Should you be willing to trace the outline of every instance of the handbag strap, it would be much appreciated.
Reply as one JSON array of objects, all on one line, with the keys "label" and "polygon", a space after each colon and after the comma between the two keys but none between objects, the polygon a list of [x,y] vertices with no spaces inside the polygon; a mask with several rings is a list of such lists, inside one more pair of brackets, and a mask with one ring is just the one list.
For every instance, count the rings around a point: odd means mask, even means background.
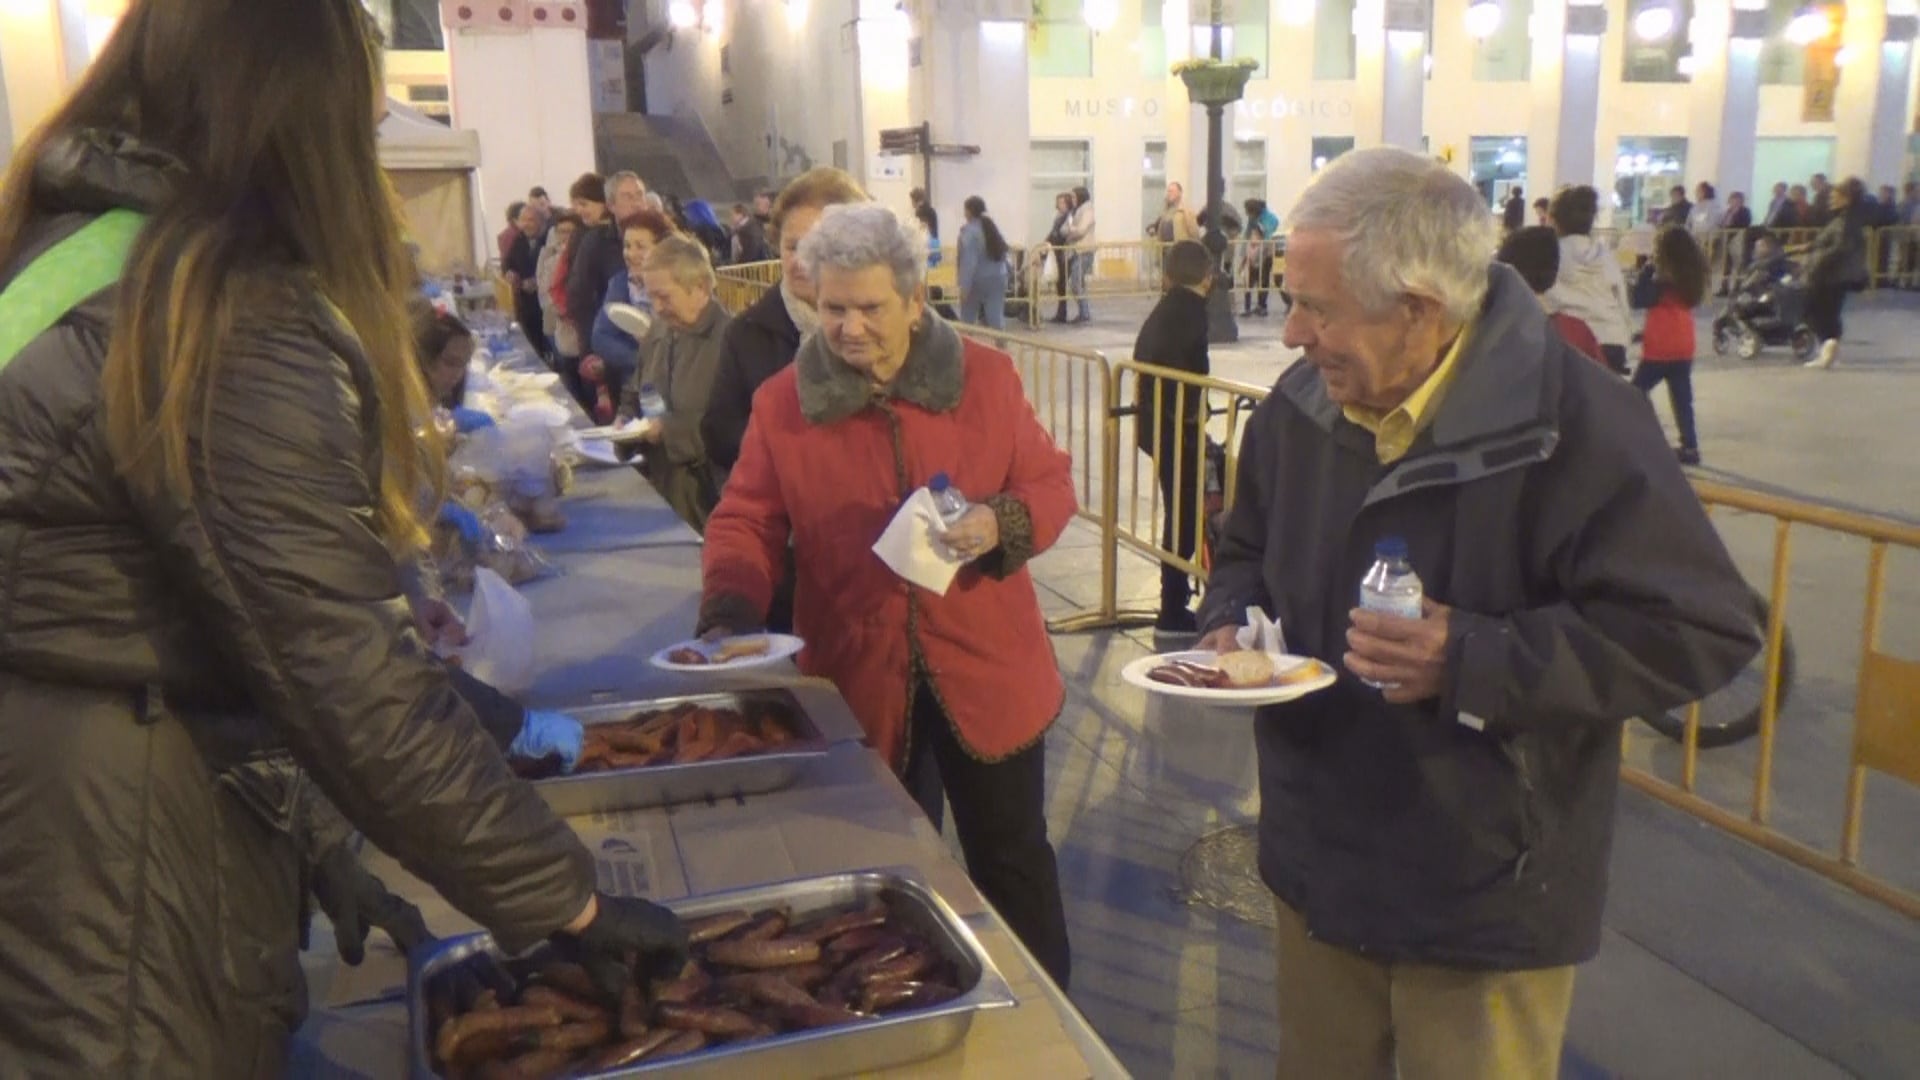
[{"label": "handbag strap", "polygon": [[33,260],[0,294],[0,369],[4,367],[33,341],[87,299],[119,281],[137,235],[146,222],[145,216],[131,210],[119,209],[107,211]]}]

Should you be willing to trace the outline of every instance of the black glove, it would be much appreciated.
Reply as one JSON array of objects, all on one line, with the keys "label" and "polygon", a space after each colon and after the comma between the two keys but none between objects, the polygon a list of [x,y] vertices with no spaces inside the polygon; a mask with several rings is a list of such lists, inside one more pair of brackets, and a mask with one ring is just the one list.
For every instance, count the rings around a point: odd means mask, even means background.
[{"label": "black glove", "polygon": [[585,968],[609,1000],[619,1002],[624,988],[635,980],[635,961],[643,972],[677,972],[687,962],[689,945],[687,931],[679,918],[666,908],[642,899],[601,894],[597,896],[598,913],[579,934],[556,933],[554,943]]},{"label": "black glove", "polygon": [[358,966],[364,958],[364,942],[371,927],[385,931],[404,955],[432,938],[418,909],[389,892],[381,881],[366,871],[348,843],[338,843],[322,856],[313,867],[312,893],[334,927],[339,955],[350,966]]}]

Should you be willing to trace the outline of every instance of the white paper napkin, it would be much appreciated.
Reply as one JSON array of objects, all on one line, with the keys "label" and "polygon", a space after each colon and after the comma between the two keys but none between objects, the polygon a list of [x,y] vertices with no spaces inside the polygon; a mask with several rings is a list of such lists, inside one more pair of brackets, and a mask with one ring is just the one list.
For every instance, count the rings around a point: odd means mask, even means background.
[{"label": "white paper napkin", "polygon": [[1237,632],[1237,642],[1242,649],[1256,650],[1280,656],[1286,652],[1281,625],[1277,620],[1270,619],[1262,608],[1251,606],[1246,609],[1246,624]]},{"label": "white paper napkin", "polygon": [[940,595],[945,595],[964,560],[954,555],[940,539],[947,531],[928,489],[921,488],[911,496],[897,513],[872,549],[893,571],[907,581]]}]

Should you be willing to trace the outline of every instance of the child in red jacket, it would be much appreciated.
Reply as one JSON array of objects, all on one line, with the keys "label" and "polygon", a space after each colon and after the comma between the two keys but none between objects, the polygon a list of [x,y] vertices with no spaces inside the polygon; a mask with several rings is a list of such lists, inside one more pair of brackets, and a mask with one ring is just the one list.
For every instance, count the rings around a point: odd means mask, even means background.
[{"label": "child in red jacket", "polygon": [[1656,240],[1653,258],[1654,280],[1660,294],[1648,312],[1642,340],[1642,360],[1631,381],[1644,392],[1665,381],[1680,438],[1678,457],[1683,464],[1696,465],[1701,462],[1695,426],[1691,375],[1695,353],[1695,325],[1692,311],[1705,299],[1710,271],[1707,258],[1697,241],[1684,228],[1672,227],[1662,230]]}]

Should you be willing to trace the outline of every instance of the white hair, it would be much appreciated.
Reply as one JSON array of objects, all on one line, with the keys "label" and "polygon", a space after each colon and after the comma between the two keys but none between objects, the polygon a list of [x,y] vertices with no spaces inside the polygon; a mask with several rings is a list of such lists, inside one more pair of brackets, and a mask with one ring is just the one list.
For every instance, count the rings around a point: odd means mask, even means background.
[{"label": "white hair", "polygon": [[1406,293],[1426,295],[1439,301],[1451,319],[1464,322],[1478,313],[1488,289],[1488,268],[1497,240],[1491,213],[1474,187],[1437,160],[1397,148],[1377,147],[1342,154],[1314,177],[1288,215],[1288,230],[1324,230],[1340,237],[1344,248],[1342,274],[1345,286],[1370,314],[1381,312]]},{"label": "white hair", "polygon": [[893,275],[895,288],[902,298],[911,298],[925,278],[927,259],[926,233],[917,223],[903,219],[883,204],[854,203],[827,207],[812,230],[801,242],[797,253],[808,276],[817,282],[822,267],[855,272],[884,265]]},{"label": "white hair", "polygon": [[616,192],[621,185],[629,181],[639,185],[643,198],[648,192],[647,186],[644,181],[636,172],[625,170],[614,173],[607,178],[604,185],[605,201],[611,203]]}]

